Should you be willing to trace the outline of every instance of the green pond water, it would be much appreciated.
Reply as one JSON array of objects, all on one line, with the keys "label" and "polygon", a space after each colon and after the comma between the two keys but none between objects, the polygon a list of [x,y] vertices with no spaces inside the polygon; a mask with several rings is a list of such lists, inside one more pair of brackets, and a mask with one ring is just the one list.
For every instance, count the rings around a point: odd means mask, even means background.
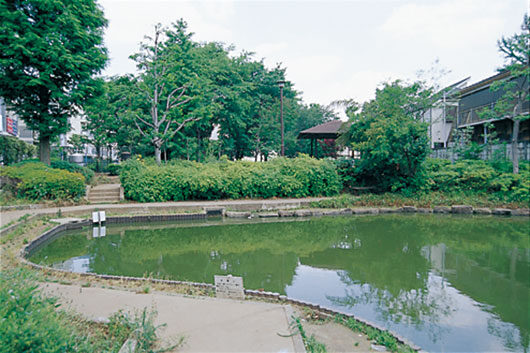
[{"label": "green pond water", "polygon": [[272,291],[357,315],[396,332],[428,351],[528,351],[530,344],[529,306],[530,290],[530,224],[527,218],[474,217],[418,214],[311,218],[302,220],[272,221],[210,219],[205,221],[106,227],[102,235],[97,227],[67,232],[35,251],[31,256],[32,261],[78,272],[139,276],[150,274],[155,277],[213,283],[214,274],[231,274],[243,277],[245,288]]}]

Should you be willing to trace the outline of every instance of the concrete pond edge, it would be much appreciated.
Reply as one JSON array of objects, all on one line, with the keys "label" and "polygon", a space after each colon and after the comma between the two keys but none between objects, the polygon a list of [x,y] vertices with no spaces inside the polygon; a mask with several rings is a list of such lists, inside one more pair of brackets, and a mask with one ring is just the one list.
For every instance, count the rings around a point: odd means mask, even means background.
[{"label": "concrete pond edge", "polygon": [[[354,208],[332,209],[316,209],[280,210],[276,212],[269,212],[257,215],[262,218],[277,217],[298,217],[321,216],[356,215],[384,214],[395,213],[427,213],[450,214],[475,214],[501,216],[530,216],[530,209],[519,209],[515,210],[499,208],[492,209],[480,208],[474,208],[468,205],[456,205],[452,206],[439,206],[432,208],[418,208],[411,206],[406,206],[398,208]],[[308,308],[318,313],[323,317],[332,317],[338,314],[353,319],[382,332],[388,332],[392,335],[401,343],[406,345],[419,352],[421,348],[398,334],[369,321],[351,314],[335,310],[312,303],[287,297],[278,293],[248,289],[243,289],[247,297],[265,299],[285,304],[290,304]],[[204,212],[200,213],[173,214],[167,215],[113,216],[106,219],[106,224],[118,224],[148,222],[159,222],[183,220],[194,220],[205,219],[210,216],[220,216],[234,218],[248,218],[256,215],[248,212],[226,211],[226,207],[204,207]],[[30,253],[43,244],[57,237],[66,230],[79,229],[93,224],[90,220],[81,220],[57,225],[42,234],[21,248],[18,259],[24,264],[38,270],[60,273],[73,273],[73,272],[41,265],[31,262],[26,258]],[[115,280],[135,282],[148,282],[156,284],[182,285],[215,291],[215,285],[207,283],[180,281],[141,277],[136,277],[89,273],[76,273],[76,275],[106,280]],[[14,225],[8,228],[14,228]]]}]

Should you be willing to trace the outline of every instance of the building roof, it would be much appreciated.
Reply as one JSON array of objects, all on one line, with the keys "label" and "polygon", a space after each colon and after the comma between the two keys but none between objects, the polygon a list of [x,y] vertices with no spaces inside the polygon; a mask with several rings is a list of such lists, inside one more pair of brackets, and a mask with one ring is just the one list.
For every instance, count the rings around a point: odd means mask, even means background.
[{"label": "building roof", "polygon": [[494,82],[498,80],[506,78],[510,76],[510,72],[508,71],[504,71],[502,72],[494,75],[475,83],[460,90],[460,95],[466,95],[472,93],[478,89],[482,89],[489,86],[490,85]]},{"label": "building roof", "polygon": [[338,133],[344,121],[338,120],[333,120],[313,127],[302,131],[298,134],[298,139],[335,139],[338,137],[339,133]]}]

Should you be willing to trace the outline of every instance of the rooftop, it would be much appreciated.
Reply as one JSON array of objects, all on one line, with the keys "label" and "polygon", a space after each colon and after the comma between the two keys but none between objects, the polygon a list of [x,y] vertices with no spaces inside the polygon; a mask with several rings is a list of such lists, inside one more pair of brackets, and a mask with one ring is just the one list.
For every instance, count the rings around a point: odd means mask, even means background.
[{"label": "rooftop", "polygon": [[344,121],[338,120],[334,120],[310,128],[302,131],[298,134],[298,139],[335,139],[338,137],[338,133]]}]

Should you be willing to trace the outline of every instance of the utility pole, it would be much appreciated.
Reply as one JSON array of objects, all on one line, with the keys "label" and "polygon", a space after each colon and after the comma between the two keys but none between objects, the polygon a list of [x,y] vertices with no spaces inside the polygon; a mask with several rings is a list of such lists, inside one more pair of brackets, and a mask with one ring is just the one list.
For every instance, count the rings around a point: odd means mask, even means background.
[{"label": "utility pole", "polygon": [[280,89],[280,112],[281,132],[281,157],[285,156],[284,143],[284,129],[283,108],[283,89],[285,85],[285,81],[277,81],[278,85]]}]

